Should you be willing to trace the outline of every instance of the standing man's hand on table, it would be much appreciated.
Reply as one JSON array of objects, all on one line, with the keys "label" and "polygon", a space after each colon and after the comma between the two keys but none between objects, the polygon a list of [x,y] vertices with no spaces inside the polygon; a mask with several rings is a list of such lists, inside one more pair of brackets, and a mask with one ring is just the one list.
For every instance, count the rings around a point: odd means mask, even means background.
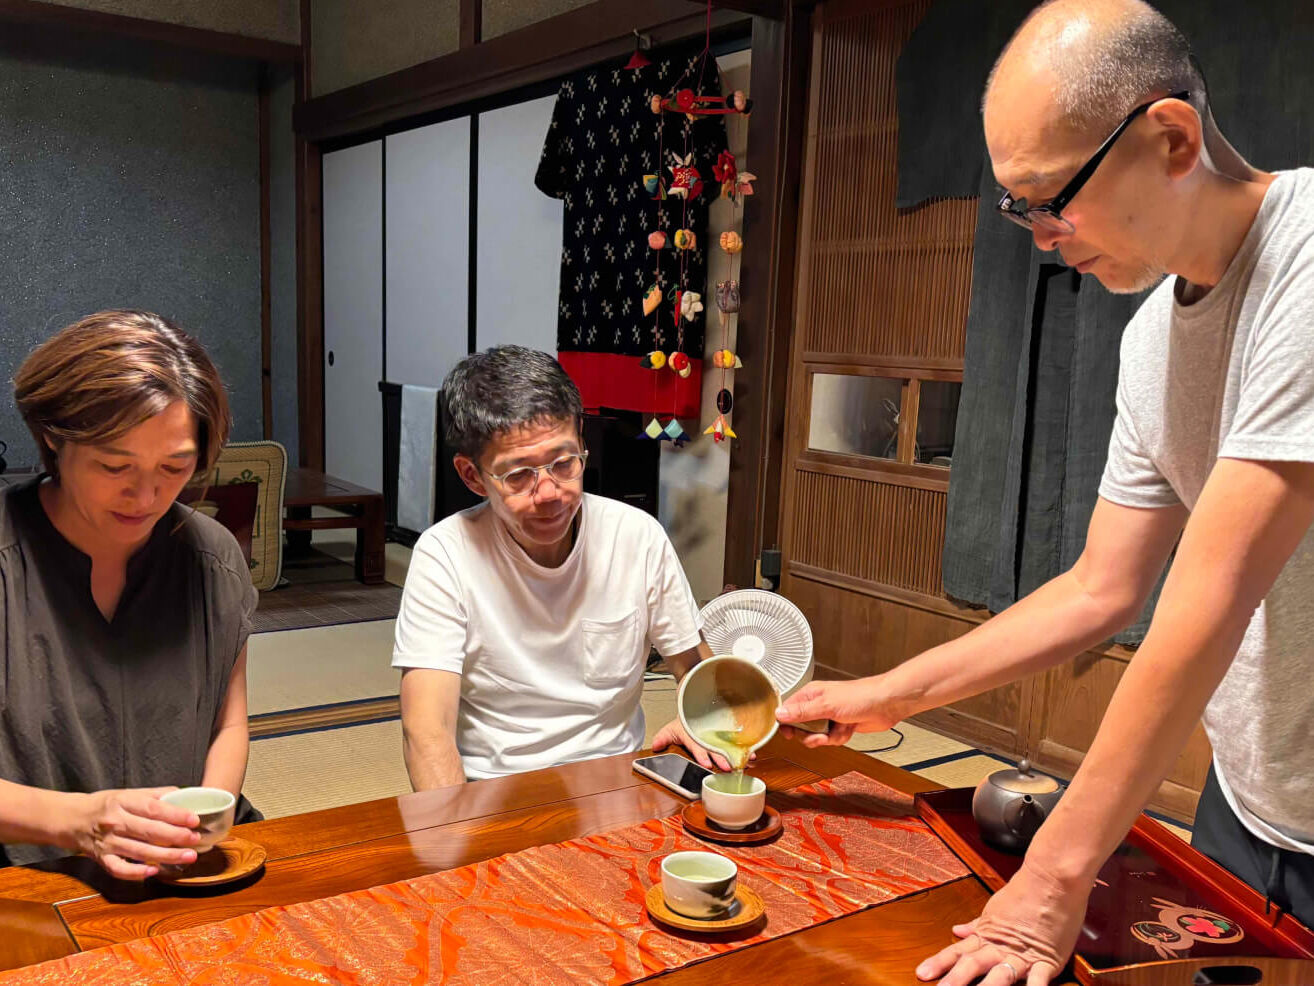
[{"label": "standing man's hand on table", "polygon": [[[893,714],[891,706],[881,698],[878,676],[846,681],[813,681],[802,688],[787,700],[776,713],[783,736],[799,740],[807,747],[844,744],[857,732],[881,732],[893,726],[902,716]],[[792,725],[817,720],[830,720],[828,732],[814,732]]]},{"label": "standing man's hand on table", "polygon": [[1087,906],[1091,883],[1068,884],[1027,861],[1009,883],[988,900],[980,917],[967,924],[954,926],[953,932],[961,939],[921,963],[915,971],[920,980],[930,980],[942,976],[939,986],[967,986],[979,982],[980,986],[1010,986],[1016,982],[1031,986],[1045,986],[1062,970],[1074,949]]}]

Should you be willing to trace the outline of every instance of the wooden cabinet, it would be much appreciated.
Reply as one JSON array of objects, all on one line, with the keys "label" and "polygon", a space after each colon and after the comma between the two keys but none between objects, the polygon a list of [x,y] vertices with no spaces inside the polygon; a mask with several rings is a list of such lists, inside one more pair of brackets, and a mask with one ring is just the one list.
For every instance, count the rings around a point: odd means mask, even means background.
[{"label": "wooden cabinet", "polygon": [[[1038,677],[1032,711],[1028,718],[1028,731],[1023,753],[1040,767],[1065,776],[1073,775],[1093,740],[1107,706],[1132,655],[1126,648],[1113,647],[1103,652],[1085,654],[1073,662]],[[1160,787],[1154,805],[1174,817],[1191,819],[1210,764],[1211,751],[1202,727],[1198,725],[1173,769]]]}]

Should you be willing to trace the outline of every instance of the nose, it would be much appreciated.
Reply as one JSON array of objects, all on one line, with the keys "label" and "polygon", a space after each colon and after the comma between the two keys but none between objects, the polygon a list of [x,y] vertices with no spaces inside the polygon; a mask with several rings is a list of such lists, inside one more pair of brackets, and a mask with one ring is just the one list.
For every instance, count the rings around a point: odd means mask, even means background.
[{"label": "nose", "polygon": [[153,478],[146,476],[139,476],[132,482],[127,491],[128,497],[132,503],[135,511],[145,514],[154,503],[157,497],[158,491]]},{"label": "nose", "polygon": [[537,474],[534,492],[535,501],[541,503],[546,502],[550,503],[561,498],[561,488],[559,483],[551,477],[549,470],[544,469]]},{"label": "nose", "polygon": [[1037,225],[1032,227],[1033,239],[1038,249],[1047,252],[1056,249],[1060,241],[1070,235]]}]

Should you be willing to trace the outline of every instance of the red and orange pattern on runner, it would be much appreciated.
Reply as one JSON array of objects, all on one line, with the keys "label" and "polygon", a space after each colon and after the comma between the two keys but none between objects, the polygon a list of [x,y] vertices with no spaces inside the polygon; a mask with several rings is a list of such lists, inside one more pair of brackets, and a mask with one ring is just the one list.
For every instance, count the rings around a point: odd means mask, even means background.
[{"label": "red and orange pattern on runner", "polygon": [[767,920],[757,934],[734,941],[705,941],[679,937],[654,923],[643,906],[647,888],[660,880],[660,860],[670,852],[708,847],[686,833],[676,815],[554,845],[536,847],[453,870],[331,898],[271,908],[218,923],[92,951],[0,975],[0,985],[78,983],[82,986],[227,986],[350,983],[575,986],[580,983],[617,986],[776,937],[965,876],[968,870],[913,812],[910,797],[861,775],[852,774],[770,797],[785,819],[781,837],[764,846],[711,847],[737,861],[741,880],[764,898]]}]

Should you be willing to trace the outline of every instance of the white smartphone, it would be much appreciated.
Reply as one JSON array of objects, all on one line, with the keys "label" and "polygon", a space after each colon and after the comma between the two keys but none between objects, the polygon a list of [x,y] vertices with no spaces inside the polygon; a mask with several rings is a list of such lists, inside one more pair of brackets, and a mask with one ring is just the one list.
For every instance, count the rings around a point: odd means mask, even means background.
[{"label": "white smartphone", "polygon": [[632,765],[634,771],[653,780],[687,798],[696,800],[700,798],[703,778],[715,773],[684,757],[674,754],[661,754],[636,759]]}]

